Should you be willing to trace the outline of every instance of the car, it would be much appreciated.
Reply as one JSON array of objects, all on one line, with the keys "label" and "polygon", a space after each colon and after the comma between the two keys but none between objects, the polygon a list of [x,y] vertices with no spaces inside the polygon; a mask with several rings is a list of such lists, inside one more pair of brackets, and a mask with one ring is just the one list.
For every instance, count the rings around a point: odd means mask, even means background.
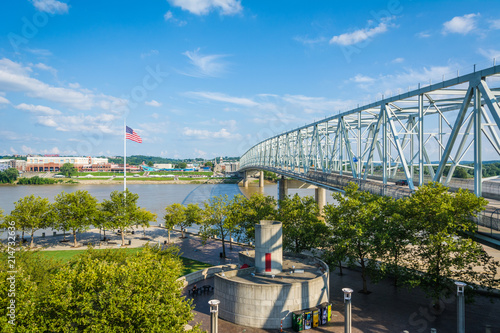
[{"label": "car", "polygon": [[402,186],[408,186],[408,181],[405,179],[400,179],[402,180],[398,180],[394,183],[397,185]]}]

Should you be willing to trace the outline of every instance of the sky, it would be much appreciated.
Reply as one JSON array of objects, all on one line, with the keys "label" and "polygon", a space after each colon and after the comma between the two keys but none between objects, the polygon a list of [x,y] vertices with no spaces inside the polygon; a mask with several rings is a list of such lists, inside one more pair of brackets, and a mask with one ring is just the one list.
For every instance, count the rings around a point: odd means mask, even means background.
[{"label": "sky", "polygon": [[240,156],[254,144],[274,135],[373,101],[424,82],[457,72],[466,73],[475,64],[488,67],[494,57],[500,58],[500,1],[427,1],[391,0],[387,1],[205,0],[94,1],[54,0],[18,0],[2,2],[0,15],[0,155],[21,154],[51,154],[89,156],[124,156],[124,122],[142,137],[143,144],[127,141],[127,155],[147,155],[177,158]]}]

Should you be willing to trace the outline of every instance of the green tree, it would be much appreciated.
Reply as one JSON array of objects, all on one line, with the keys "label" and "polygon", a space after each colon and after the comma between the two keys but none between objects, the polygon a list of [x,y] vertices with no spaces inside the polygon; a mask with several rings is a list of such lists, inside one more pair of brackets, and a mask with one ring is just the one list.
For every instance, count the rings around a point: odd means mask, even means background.
[{"label": "green tree", "polygon": [[144,234],[145,236],[146,234],[146,230],[144,230],[150,226],[150,222],[156,222],[157,218],[157,214],[151,212],[143,208],[138,208],[137,215],[137,225],[138,225],[142,226]]},{"label": "green tree", "polygon": [[182,223],[186,220],[186,209],[181,203],[175,203],[170,205],[165,208],[166,213],[164,217],[165,224],[168,234],[168,243],[170,243],[170,234],[174,227]]},{"label": "green tree", "polygon": [[306,250],[310,250],[318,246],[321,237],[326,231],[326,225],[318,219],[319,213],[319,208],[313,197],[308,196],[301,198],[297,193],[292,197],[287,196],[279,202],[279,208],[277,214],[277,219],[282,222],[283,228],[283,245],[286,250],[296,253],[300,253]]},{"label": "green tree", "polygon": [[205,166],[209,167],[213,167],[213,163],[211,161],[207,161],[206,163],[205,161]]},{"label": "green tree", "polygon": [[416,284],[414,271],[408,269],[412,260],[413,244],[415,244],[416,227],[408,217],[409,199],[402,199],[396,200],[392,197],[384,196],[378,199],[380,207],[380,214],[374,221],[377,231],[374,239],[378,258],[380,258],[379,267],[384,276],[388,274],[394,277],[394,284],[396,287],[405,284],[413,287]]},{"label": "green tree", "polygon": [[15,221],[15,227],[18,229],[26,230],[31,236],[30,248],[34,247],[34,231],[48,227],[52,222],[53,216],[51,213],[51,205],[48,199],[34,196],[33,194],[20,199],[15,203],[15,207],[11,212],[10,216],[6,218],[6,220]]},{"label": "green tree", "polygon": [[466,169],[462,167],[457,167],[454,172],[453,175],[453,177],[460,178],[468,178],[469,176]]},{"label": "green tree", "polygon": [[98,211],[98,202],[93,196],[86,191],[78,190],[71,193],[62,192],[55,197],[54,210],[57,217],[56,227],[65,231],[72,231],[74,243],[74,247],[78,246],[76,233],[88,230],[96,218]]},{"label": "green tree", "polygon": [[475,216],[485,208],[487,202],[483,197],[478,197],[466,190],[461,189],[456,193],[449,193],[447,187],[438,183],[431,183],[419,188],[409,199],[408,209],[410,222],[417,227],[416,240],[417,247],[413,251],[414,262],[411,268],[424,273],[420,275],[420,285],[423,289],[435,302],[436,306],[439,306],[439,298],[455,289],[452,281],[460,281],[477,286],[490,287],[497,283],[495,276],[499,263],[484,252],[481,246],[468,236],[475,231],[475,225],[471,218]]},{"label": "green tree", "polygon": [[179,226],[181,227],[182,233],[182,237],[184,237],[184,233],[183,229],[189,227],[190,227],[194,224],[200,224],[202,221],[203,216],[202,215],[203,210],[196,204],[188,204],[185,208],[185,220],[180,223]]},{"label": "green tree", "polygon": [[246,212],[247,203],[248,199],[242,195],[238,194],[239,195],[235,195],[228,205],[226,225],[229,230],[229,235],[230,249],[232,249],[232,236],[239,234],[247,215]]},{"label": "green tree", "polygon": [[67,177],[71,178],[71,176],[77,174],[78,171],[77,170],[71,163],[64,163],[61,167],[59,171]]},{"label": "green tree", "polygon": [[361,275],[363,283],[363,292],[368,294],[367,284],[367,280],[369,273],[375,271],[375,262],[376,254],[375,239],[378,229],[374,221],[380,214],[380,210],[377,196],[365,191],[358,191],[358,186],[352,182],[344,188],[345,194],[343,195],[337,192],[332,194],[333,199],[337,201],[337,205],[327,204],[324,209],[325,215],[325,220],[329,227],[332,237],[332,246],[339,246],[345,254],[345,258],[351,266],[356,263],[361,267]]},{"label": "green tree", "polygon": [[[16,251],[16,325],[8,324],[7,310],[9,297],[0,297],[0,331],[5,332],[131,332],[182,332],[185,324],[194,318],[192,301],[182,296],[182,283],[176,280],[183,267],[178,255],[178,248],[172,247],[162,250],[157,247],[146,247],[137,253],[129,256],[124,250],[115,251],[90,249],[63,265],[51,260],[47,260],[33,251]],[[0,260],[0,278],[5,282],[8,275],[7,260]],[[0,295],[7,295],[9,284],[3,282],[0,286]],[[197,325],[192,332],[197,333],[202,332]],[[7,254],[1,253],[2,257]]]},{"label": "green tree", "polygon": [[175,167],[181,169],[186,169],[187,167],[187,163],[183,162],[179,162]]},{"label": "green tree", "polygon": [[203,219],[201,229],[202,237],[205,238],[216,236],[220,238],[222,242],[222,257],[226,259],[225,240],[232,231],[234,227],[232,223],[227,219],[230,202],[227,195],[221,196],[213,197],[204,202]]},{"label": "green tree", "polygon": [[245,201],[245,218],[242,222],[240,230],[244,235],[247,241],[255,242],[255,224],[258,224],[260,220],[272,220],[276,219],[276,215],[277,213],[276,209],[277,203],[276,199],[270,196],[266,196],[260,193],[254,193],[249,199]]},{"label": "green tree", "polygon": [[153,161],[150,161],[146,164],[150,167],[153,167],[154,165]]},{"label": "green tree", "polygon": [[139,197],[138,195],[131,192],[127,189],[126,191],[113,191],[110,195],[110,200],[104,200],[102,204],[108,220],[111,227],[120,230],[122,241],[122,246],[125,246],[125,236],[124,236],[126,229],[135,225],[138,224],[138,210],[137,201]]}]

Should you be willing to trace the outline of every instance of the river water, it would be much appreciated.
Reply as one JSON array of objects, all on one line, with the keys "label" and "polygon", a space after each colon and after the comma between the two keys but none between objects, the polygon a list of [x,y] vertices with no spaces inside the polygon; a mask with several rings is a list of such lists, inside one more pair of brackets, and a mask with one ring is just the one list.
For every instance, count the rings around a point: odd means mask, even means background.
[{"label": "river water", "polygon": [[[227,194],[230,199],[239,194],[243,194],[249,196],[253,193],[263,193],[277,198],[277,185],[266,185],[262,190],[258,187],[250,187],[246,189],[235,184],[186,184],[182,185],[176,184],[129,184],[127,187],[130,191],[139,195],[138,205],[158,215],[157,223],[150,223],[153,225],[163,222],[163,217],[165,213],[165,207],[173,203],[180,203],[186,205],[190,203],[200,204],[210,198],[216,196]],[[69,193],[79,190],[86,190],[100,202],[104,199],[109,199],[111,192],[116,190],[123,191],[123,184],[85,185],[81,184],[67,185],[54,184],[52,185],[22,185],[0,186],[0,208],[4,210],[4,215],[8,215],[14,207],[16,201],[28,195],[32,194],[49,199],[52,203],[56,195],[64,191]],[[314,190],[308,189],[289,189],[290,196],[297,193],[301,196],[314,196]],[[41,236],[41,232],[50,232],[50,230],[39,230],[34,236]],[[331,196],[327,190],[327,202],[333,202]],[[2,239],[6,237],[5,232],[0,234]]]}]

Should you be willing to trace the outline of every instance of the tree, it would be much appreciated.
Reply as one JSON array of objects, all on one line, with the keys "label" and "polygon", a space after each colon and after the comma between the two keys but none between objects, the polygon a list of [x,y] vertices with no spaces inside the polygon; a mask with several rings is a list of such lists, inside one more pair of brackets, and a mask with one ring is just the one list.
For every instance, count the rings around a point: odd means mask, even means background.
[{"label": "tree", "polygon": [[202,237],[205,238],[216,236],[220,238],[222,242],[222,257],[226,259],[225,242],[226,237],[231,233],[233,226],[227,219],[228,209],[230,202],[227,195],[221,196],[213,197],[204,202],[203,219],[201,229]]},{"label": "tree", "polygon": [[213,163],[211,161],[207,161],[206,163],[205,161],[205,166],[208,167],[213,167]]},{"label": "tree", "polygon": [[258,224],[262,220],[272,220],[276,218],[276,212],[277,200],[270,196],[266,196],[260,193],[254,193],[249,199],[245,201],[245,219],[242,221],[240,230],[244,235],[247,241],[255,241],[255,224]]},{"label": "tree", "polygon": [[78,190],[71,193],[62,192],[55,197],[54,210],[57,217],[57,228],[64,230],[65,232],[71,230],[74,238],[74,247],[78,246],[76,233],[88,230],[96,218],[98,211],[98,203],[96,199],[86,191]]},{"label": "tree", "polygon": [[391,197],[383,196],[378,199],[380,208],[380,215],[374,220],[375,226],[378,230],[375,237],[375,246],[379,260],[379,268],[382,273],[390,275],[394,277],[394,284],[396,287],[404,284],[411,286],[415,286],[415,276],[414,271],[408,269],[412,260],[413,244],[415,244],[416,227],[408,217],[409,202],[406,198],[397,200]]},{"label": "tree", "polygon": [[179,224],[186,220],[186,217],[185,208],[182,204],[178,203],[175,203],[170,205],[165,208],[166,213],[164,217],[165,225],[166,228],[168,232],[168,243],[170,243],[170,234],[174,227]]},{"label": "tree", "polygon": [[66,177],[71,178],[71,176],[77,174],[78,171],[77,170],[71,163],[64,163],[61,167],[59,171],[66,176]]},{"label": "tree", "polygon": [[150,161],[146,164],[150,167],[153,167],[154,165],[153,161]]},{"label": "tree", "polygon": [[476,286],[492,287],[495,283],[495,276],[499,263],[485,253],[480,245],[470,238],[470,233],[475,232],[475,225],[471,218],[475,216],[484,209],[487,203],[484,198],[478,197],[466,190],[461,189],[453,194],[448,192],[448,188],[438,183],[431,183],[420,187],[409,199],[408,210],[410,222],[417,227],[416,240],[417,246],[412,254],[415,259],[412,263],[412,269],[421,272],[419,282],[424,291],[435,301],[435,305],[439,307],[439,298],[455,289],[452,281],[461,281]]},{"label": "tree", "polygon": [[126,228],[131,227],[134,225],[138,224],[138,212],[139,208],[137,205],[138,195],[131,192],[127,189],[126,191],[113,191],[110,195],[110,200],[104,200],[102,204],[110,226],[119,230],[121,234],[122,242],[122,246],[126,245],[124,236]]},{"label": "tree", "polygon": [[187,167],[187,163],[183,162],[179,162],[176,166],[176,168],[182,169],[186,169]]},{"label": "tree", "polygon": [[337,201],[337,205],[327,204],[324,209],[325,215],[325,220],[329,227],[332,237],[332,246],[339,246],[345,254],[345,258],[351,265],[355,263],[359,264],[361,268],[361,275],[363,282],[363,293],[368,293],[367,284],[367,278],[370,272],[375,270],[375,260],[376,255],[375,240],[377,229],[374,220],[379,216],[380,212],[378,201],[376,196],[366,191],[358,191],[358,186],[351,182],[344,188],[345,194],[343,195],[337,192],[332,194],[333,199]]},{"label": "tree", "polygon": [[[140,251],[131,255],[123,250],[87,250],[63,265],[55,261],[46,259],[33,251],[16,251],[16,310],[15,325],[9,324],[7,314],[10,297],[0,297],[0,332],[128,332],[182,332],[185,324],[194,318],[192,301],[182,296],[182,282],[176,280],[183,267],[178,255],[178,248],[172,247],[162,250],[158,247],[146,247]],[[4,282],[9,276],[8,261],[3,259],[0,263],[0,277]],[[1,283],[0,295],[8,295],[9,283]],[[191,332],[201,333],[198,324]]]},{"label": "tree", "polygon": [[232,200],[229,203],[227,209],[227,215],[226,226],[229,230],[230,249],[232,249],[232,236],[239,233],[246,218],[246,206],[247,198],[239,194],[234,196]]},{"label": "tree", "polygon": [[48,199],[34,196],[35,195],[30,195],[18,200],[15,204],[15,208],[11,212],[10,216],[5,219],[13,222],[14,220],[16,228],[29,231],[28,232],[31,236],[30,248],[34,248],[34,231],[48,227],[52,222],[53,215],[51,213],[51,205]]},{"label": "tree", "polygon": [[188,227],[190,227],[194,224],[200,224],[202,220],[202,209],[196,204],[191,204],[193,203],[189,204],[185,207],[185,220],[178,224],[181,227],[182,237],[184,237],[184,229]]},{"label": "tree", "polygon": [[137,215],[137,225],[139,225],[143,227],[144,235],[146,234],[145,229],[150,226],[150,221],[156,222],[157,218],[157,214],[151,212],[143,208],[138,208]]},{"label": "tree", "polygon": [[282,222],[283,228],[283,245],[286,250],[297,253],[315,248],[319,245],[319,240],[326,230],[326,225],[319,220],[319,208],[313,197],[308,196],[303,198],[296,194],[292,197],[287,196],[279,202],[279,208],[277,214],[277,219]]}]

